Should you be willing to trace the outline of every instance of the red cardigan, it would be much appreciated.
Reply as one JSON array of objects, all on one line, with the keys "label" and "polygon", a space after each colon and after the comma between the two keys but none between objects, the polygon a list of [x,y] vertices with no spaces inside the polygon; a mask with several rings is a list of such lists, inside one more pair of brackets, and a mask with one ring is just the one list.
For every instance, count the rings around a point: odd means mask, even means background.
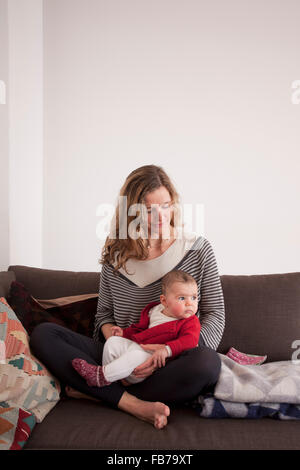
[{"label": "red cardigan", "polygon": [[151,302],[142,310],[139,322],[131,325],[123,330],[123,337],[132,340],[139,344],[164,344],[169,346],[172,351],[172,357],[179,355],[182,351],[196,347],[198,344],[201,327],[198,317],[195,314],[187,318],[168,322],[149,328],[148,327],[150,319],[148,313],[151,308],[160,303],[161,302]]}]

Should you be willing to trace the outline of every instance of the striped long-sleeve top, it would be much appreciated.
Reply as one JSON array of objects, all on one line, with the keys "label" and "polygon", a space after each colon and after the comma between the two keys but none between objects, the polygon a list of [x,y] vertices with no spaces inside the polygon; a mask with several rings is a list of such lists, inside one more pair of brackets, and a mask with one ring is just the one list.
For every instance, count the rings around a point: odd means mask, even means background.
[{"label": "striped long-sleeve top", "polygon": [[210,242],[202,236],[191,236],[187,238],[178,239],[159,257],[145,261],[129,259],[126,264],[129,275],[121,267],[117,275],[113,273],[113,267],[110,263],[103,265],[100,277],[100,290],[95,320],[94,339],[99,341],[99,334],[103,325],[107,323],[112,323],[124,328],[139,321],[141,312],[146,305],[153,301],[159,301],[161,293],[161,280],[164,274],[173,269],[180,269],[193,276],[198,286],[198,315],[201,325],[201,336],[205,344],[211,348],[216,350],[221,340],[225,324],[225,313],[223,293],[215,256]]}]

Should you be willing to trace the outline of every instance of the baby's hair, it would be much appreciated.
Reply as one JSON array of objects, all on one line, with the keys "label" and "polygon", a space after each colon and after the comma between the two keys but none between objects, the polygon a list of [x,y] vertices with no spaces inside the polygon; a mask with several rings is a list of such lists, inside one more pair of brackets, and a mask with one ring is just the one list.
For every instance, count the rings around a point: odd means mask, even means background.
[{"label": "baby's hair", "polygon": [[174,282],[195,283],[196,283],[195,279],[189,274],[181,270],[173,270],[169,272],[162,278],[161,288],[163,296],[167,294],[166,293],[168,289]]}]

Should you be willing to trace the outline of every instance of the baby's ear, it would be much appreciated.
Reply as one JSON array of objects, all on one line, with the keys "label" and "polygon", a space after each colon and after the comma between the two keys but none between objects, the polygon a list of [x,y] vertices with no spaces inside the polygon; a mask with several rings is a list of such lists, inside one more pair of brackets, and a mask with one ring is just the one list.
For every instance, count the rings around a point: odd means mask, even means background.
[{"label": "baby's ear", "polygon": [[166,306],[166,299],[165,295],[161,294],[163,295],[160,295],[160,303],[165,306]]}]

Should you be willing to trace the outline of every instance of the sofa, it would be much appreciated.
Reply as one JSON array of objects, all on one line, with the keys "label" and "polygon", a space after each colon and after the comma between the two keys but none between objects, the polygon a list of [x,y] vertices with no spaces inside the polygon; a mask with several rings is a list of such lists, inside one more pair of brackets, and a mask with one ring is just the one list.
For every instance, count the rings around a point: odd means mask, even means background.
[{"label": "sofa", "polygon": [[[300,422],[296,420],[282,420],[269,418],[253,419],[207,419],[199,416],[194,408],[185,404],[171,409],[168,425],[163,430],[157,430],[153,426],[119,410],[111,408],[104,403],[83,399],[67,398],[61,398],[43,420],[34,427],[30,436],[25,445],[23,450],[61,450],[65,449],[104,450],[207,450],[300,450]],[[257,275],[222,275],[221,279],[224,296],[226,313],[226,327],[217,352],[225,355],[232,346],[240,351],[256,355],[267,355],[267,362],[290,360],[294,350],[292,345],[296,339],[300,340],[300,273],[292,273]],[[44,269],[27,266],[14,265],[9,267],[7,271],[0,273],[0,296],[8,297],[11,283],[15,281],[24,285],[35,299],[50,299],[98,293],[100,273],[94,272],[76,272],[60,270]]]}]

